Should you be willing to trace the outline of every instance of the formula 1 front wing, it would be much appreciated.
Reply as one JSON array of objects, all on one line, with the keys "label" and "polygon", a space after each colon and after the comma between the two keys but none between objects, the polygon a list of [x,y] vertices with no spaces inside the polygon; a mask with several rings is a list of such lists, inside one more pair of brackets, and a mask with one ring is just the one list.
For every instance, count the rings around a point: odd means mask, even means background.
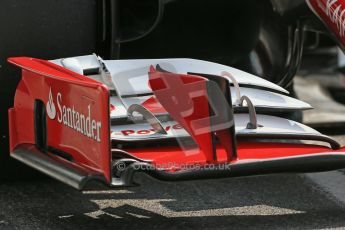
[{"label": "formula 1 front wing", "polygon": [[[205,61],[189,59],[103,60],[95,55],[84,56],[48,61],[24,57],[10,58],[8,61],[22,69],[22,77],[16,92],[14,106],[9,111],[11,156],[24,163],[78,189],[82,189],[91,180],[101,181],[111,186],[134,186],[133,175],[137,172],[143,172],[161,180],[171,181],[255,175],[286,172],[310,172],[339,169],[345,167],[345,151],[335,140],[297,122],[274,116],[275,112],[311,109],[311,105],[288,96],[288,92],[273,83],[230,67]],[[309,144],[301,141],[314,141]],[[274,115],[262,115],[268,112]]]}]

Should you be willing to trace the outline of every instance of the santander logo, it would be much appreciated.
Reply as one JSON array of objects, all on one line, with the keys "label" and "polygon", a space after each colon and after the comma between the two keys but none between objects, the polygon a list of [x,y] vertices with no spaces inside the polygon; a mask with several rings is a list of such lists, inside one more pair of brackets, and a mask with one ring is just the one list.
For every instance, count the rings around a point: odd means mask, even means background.
[{"label": "santander logo", "polygon": [[92,104],[88,104],[86,108],[82,111],[87,111],[87,113],[83,113],[75,105],[68,106],[63,103],[63,96],[60,92],[56,94],[56,99],[57,109],[54,103],[52,90],[50,86],[49,94],[49,98],[46,107],[47,116],[53,121],[57,116],[57,122],[62,125],[66,127],[70,128],[79,133],[89,138],[98,142],[101,142],[101,131],[102,123],[99,121],[93,118],[93,108]]},{"label": "santander logo", "polygon": [[49,93],[49,97],[48,101],[46,105],[46,111],[49,118],[53,120],[54,118],[55,120],[56,114],[56,108],[54,104],[53,99],[51,87],[50,88]]}]

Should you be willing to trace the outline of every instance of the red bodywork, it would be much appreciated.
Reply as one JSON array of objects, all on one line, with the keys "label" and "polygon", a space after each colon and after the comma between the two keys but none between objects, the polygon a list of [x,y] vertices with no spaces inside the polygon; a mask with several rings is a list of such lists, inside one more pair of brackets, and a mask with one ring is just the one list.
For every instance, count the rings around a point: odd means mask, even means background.
[{"label": "red bodywork", "polygon": [[[35,100],[41,100],[46,106],[49,100],[50,90],[53,96],[52,98],[56,111],[56,116],[53,120],[47,117],[47,137],[49,146],[70,154],[76,164],[102,174],[110,184],[111,176],[110,162],[111,162],[110,148],[109,107],[109,91],[107,87],[98,82],[49,62],[37,59],[22,57],[24,58],[10,58],[8,61],[22,68],[22,78],[17,88],[14,103],[14,108],[9,110],[10,124],[10,143],[11,153],[19,144],[35,144],[34,115],[34,108]],[[89,107],[91,112],[90,120],[92,137],[88,137],[70,126],[64,124],[58,105],[57,98],[57,94],[61,95],[60,102],[62,114],[64,105],[66,108],[74,108],[74,120],[77,112],[85,115],[85,120],[89,113]],[[92,121],[102,122],[99,135],[99,140],[94,140],[98,137],[97,128],[92,130]],[[62,118],[62,124],[58,121]],[[76,121],[72,124],[77,126]]]},{"label": "red bodywork", "polygon": [[306,0],[306,1],[310,8],[320,19],[332,33],[343,47],[345,47],[345,1],[339,0]]}]

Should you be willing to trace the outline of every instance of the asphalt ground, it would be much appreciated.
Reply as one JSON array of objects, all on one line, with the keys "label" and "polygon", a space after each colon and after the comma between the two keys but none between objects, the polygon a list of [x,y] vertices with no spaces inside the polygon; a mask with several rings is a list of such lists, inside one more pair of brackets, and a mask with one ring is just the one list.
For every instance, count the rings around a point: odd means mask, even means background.
[{"label": "asphalt ground", "polygon": [[44,180],[3,184],[0,187],[1,194],[0,199],[0,229],[188,229],[204,228],[211,229],[284,229],[288,228],[301,229],[311,228],[315,229],[345,227],[345,209],[343,205],[308,178],[303,175],[276,175],[266,176],[205,181],[173,183],[162,183],[143,176],[137,178],[141,185],[140,187],[115,191],[96,191],[78,192],[60,183],[48,179]]},{"label": "asphalt ground", "polygon": [[[142,174],[137,176],[136,181],[142,186],[119,190],[109,190],[105,187],[93,186],[90,191],[79,192],[50,178],[40,178],[35,180],[8,182],[0,184],[0,229],[125,229],[195,229],[199,228],[212,229],[339,229],[345,228],[345,177],[342,171],[313,174],[288,174],[187,182],[171,183],[160,182]],[[305,87],[318,87],[307,82],[303,79],[297,79],[297,89],[301,85],[303,99],[311,101],[320,117],[323,100],[313,100],[314,90],[305,90]],[[337,104],[340,109],[331,112],[341,119],[343,107]],[[345,145],[345,133],[334,136]],[[317,115],[307,112],[306,119],[313,117],[318,122]],[[329,114],[321,117],[327,120]]]}]

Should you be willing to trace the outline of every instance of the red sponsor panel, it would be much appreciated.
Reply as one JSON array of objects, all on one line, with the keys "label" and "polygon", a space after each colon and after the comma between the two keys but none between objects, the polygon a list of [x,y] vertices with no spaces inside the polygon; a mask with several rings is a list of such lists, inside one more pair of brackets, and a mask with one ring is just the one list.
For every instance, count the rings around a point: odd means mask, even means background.
[{"label": "red sponsor panel", "polygon": [[48,149],[56,149],[71,156],[74,162],[78,164],[103,174],[109,183],[111,179],[111,171],[110,167],[111,161],[110,146],[109,109],[109,91],[107,87],[100,83],[86,77],[73,72],[47,61],[22,57],[24,58],[12,58],[8,61],[22,68],[22,78],[16,92],[14,104],[14,108],[9,111],[11,132],[11,147],[12,151],[18,144],[35,144],[35,101],[39,100],[44,104],[46,112],[47,141]]}]

